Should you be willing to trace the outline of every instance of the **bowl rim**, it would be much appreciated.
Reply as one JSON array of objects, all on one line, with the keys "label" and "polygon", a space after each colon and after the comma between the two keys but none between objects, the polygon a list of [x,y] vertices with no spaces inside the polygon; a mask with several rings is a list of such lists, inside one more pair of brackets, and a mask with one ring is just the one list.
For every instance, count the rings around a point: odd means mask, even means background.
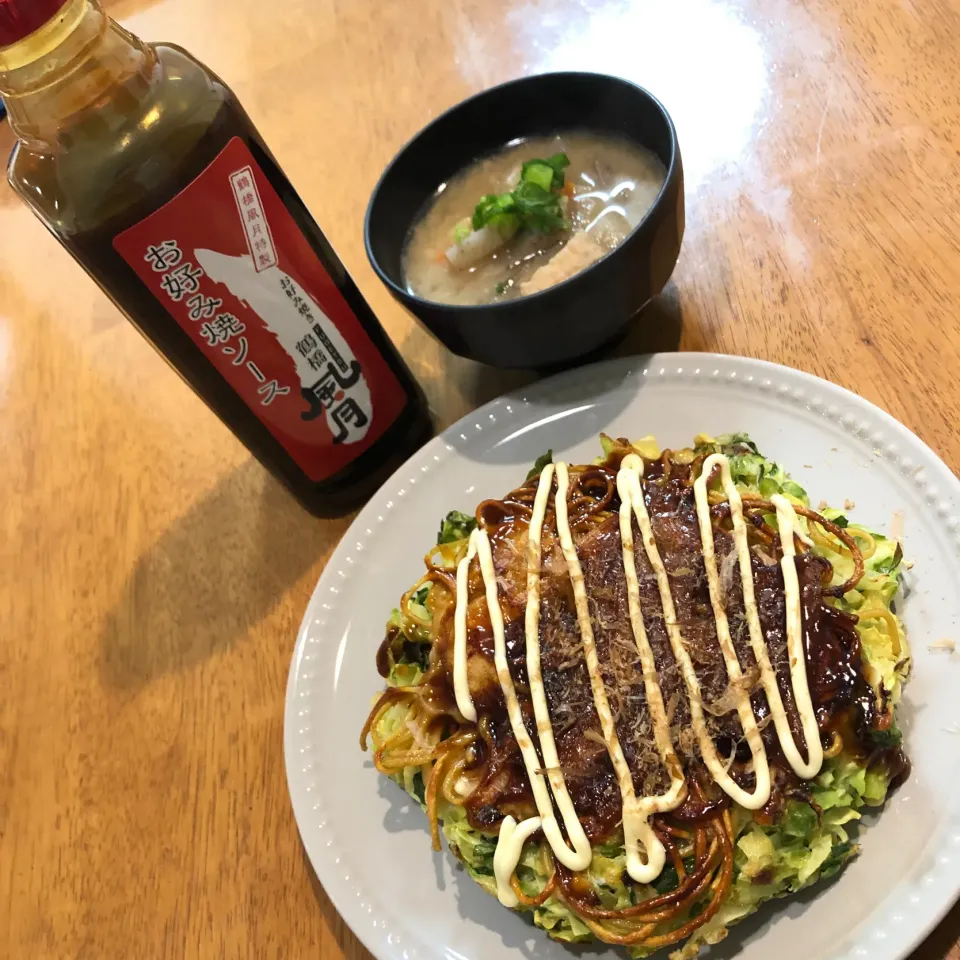
[{"label": "bowl rim", "polygon": [[[521,303],[533,303],[582,280],[606,263],[644,226],[661,203],[668,188],[675,178],[680,160],[679,142],[674,121],[663,103],[646,88],[624,77],[593,71],[551,71],[514,78],[476,92],[450,106],[406,140],[381,173],[370,196],[364,218],[364,245],[368,261],[379,278],[393,294],[405,302],[443,311],[463,312],[469,314],[498,309],[515,308]],[[547,78],[600,79],[632,88],[648,99],[659,111],[666,123],[670,141],[670,158],[663,184],[644,216],[616,247],[606,252],[593,263],[562,281],[537,292],[510,299],[481,304],[454,304],[428,299],[412,292],[394,281],[381,266],[372,249],[370,232],[373,207],[379,196],[384,183],[405,153],[428,131],[440,125],[469,103],[507,88]]]}]

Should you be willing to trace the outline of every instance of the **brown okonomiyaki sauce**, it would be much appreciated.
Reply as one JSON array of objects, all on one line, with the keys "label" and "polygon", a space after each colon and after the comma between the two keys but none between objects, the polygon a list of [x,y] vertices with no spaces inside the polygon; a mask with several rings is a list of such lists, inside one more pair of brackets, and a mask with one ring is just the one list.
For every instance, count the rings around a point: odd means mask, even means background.
[{"label": "brown okonomiyaki sauce", "polygon": [[[591,616],[617,729],[638,795],[664,789],[667,777],[652,746],[642,678],[627,614],[616,480],[622,454],[615,454],[597,466],[571,467],[570,520],[591,606]],[[590,842],[600,843],[617,831],[622,815],[621,797],[592,699],[567,568],[560,551],[551,500],[543,527],[540,636],[543,679],[561,766],[571,797]],[[669,453],[644,463],[645,502],[669,579],[683,636],[699,679],[710,732],[735,781],[748,790],[754,784],[749,754],[735,711],[723,702],[728,683],[719,651],[706,578],[692,486],[701,462],[677,463]],[[840,735],[844,749],[873,764],[882,763],[896,780],[904,777],[909,765],[900,748],[878,749],[870,736],[889,722],[889,713],[864,677],[855,617],[830,606],[823,593],[833,574],[829,562],[811,553],[797,555],[805,655],[811,697],[825,748]],[[469,606],[467,633],[471,691],[478,714],[478,734],[467,769],[481,778],[464,803],[471,826],[492,832],[509,813],[519,820],[537,813],[529,782],[511,727],[495,667],[493,632],[485,602]],[[475,516],[490,538],[505,626],[506,655],[526,727],[540,755],[527,677],[524,627],[527,535],[537,478],[503,498],[480,503]],[[692,788],[682,806],[653,820],[687,825],[711,818],[731,803],[704,769],[690,726],[688,697],[667,638],[658,596],[642,551],[635,552],[644,622],[655,659],[674,744]],[[784,587],[775,532],[763,548],[750,551],[759,617],[791,730],[798,744],[804,743],[787,665]],[[790,798],[810,801],[805,785],[784,759],[762,686],[755,681],[749,694],[771,765],[771,800],[754,815],[759,822],[775,823]],[[729,575],[734,547],[729,512],[720,503],[710,512],[733,642],[746,676],[757,672],[745,625],[740,577]],[[439,708],[453,705],[453,608],[444,610],[426,681]],[[469,572],[469,597],[483,596],[484,584],[475,564]],[[377,660],[382,673],[388,665],[389,634]]]}]

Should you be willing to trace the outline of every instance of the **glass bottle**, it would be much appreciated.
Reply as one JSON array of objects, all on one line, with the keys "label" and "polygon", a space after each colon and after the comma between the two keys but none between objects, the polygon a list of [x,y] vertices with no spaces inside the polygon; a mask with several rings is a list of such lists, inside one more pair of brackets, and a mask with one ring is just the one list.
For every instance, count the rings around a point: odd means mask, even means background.
[{"label": "glass bottle", "polygon": [[0,89],[17,142],[8,167],[9,183],[122,311],[262,463],[316,515],[337,515],[360,503],[429,436],[431,429],[422,391],[229,87],[182,48],[168,44],[145,44],[107,17],[96,0],[0,0]]}]

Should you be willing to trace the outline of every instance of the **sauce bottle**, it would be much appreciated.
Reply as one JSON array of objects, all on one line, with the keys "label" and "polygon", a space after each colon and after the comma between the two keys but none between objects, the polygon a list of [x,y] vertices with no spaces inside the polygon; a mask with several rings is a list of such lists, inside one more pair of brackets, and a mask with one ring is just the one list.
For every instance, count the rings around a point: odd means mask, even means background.
[{"label": "sauce bottle", "polygon": [[105,15],[97,0],[0,0],[0,89],[17,142],[8,167],[9,183],[122,311],[262,463],[315,515],[338,515],[362,500],[430,435],[431,428],[422,393],[348,274],[227,85],[177,45],[142,43]]}]

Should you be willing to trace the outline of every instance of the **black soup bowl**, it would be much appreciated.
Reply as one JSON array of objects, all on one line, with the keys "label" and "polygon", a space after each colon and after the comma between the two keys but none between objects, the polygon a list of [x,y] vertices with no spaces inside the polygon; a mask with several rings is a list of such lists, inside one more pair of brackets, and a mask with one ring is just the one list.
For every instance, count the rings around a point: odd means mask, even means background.
[{"label": "black soup bowl", "polygon": [[[499,368],[541,367],[569,362],[596,350],[616,338],[643,306],[665,286],[677,261],[684,228],[684,202],[682,164],[675,128],[665,108],[647,91],[623,79],[600,74],[567,72],[532,76],[505,83],[467,99],[438,117],[403,147],[384,172],[371,197],[365,221],[365,247],[372,266],[396,299],[406,306],[433,335],[455,353]],[[477,306],[445,304],[420,298],[407,289],[401,261],[410,228],[421,218],[441,185],[479,159],[495,152],[513,139],[581,130],[616,136],[643,146],[658,156],[667,171],[664,186],[644,219],[619,245],[581,273],[539,293]]]}]

